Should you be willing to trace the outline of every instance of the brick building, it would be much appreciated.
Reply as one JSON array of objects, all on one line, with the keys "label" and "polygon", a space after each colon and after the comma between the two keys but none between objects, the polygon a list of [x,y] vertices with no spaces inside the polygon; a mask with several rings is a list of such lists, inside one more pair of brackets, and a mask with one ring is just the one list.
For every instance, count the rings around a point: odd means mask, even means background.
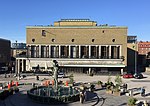
[{"label": "brick building", "polygon": [[147,42],[141,41],[139,42],[138,43],[138,53],[142,55],[148,55],[150,52],[150,42],[146,41]]},{"label": "brick building", "polygon": [[142,69],[145,71],[150,71],[150,42],[148,41],[140,41],[139,43],[138,41],[138,46],[139,60],[139,65],[144,68]]}]

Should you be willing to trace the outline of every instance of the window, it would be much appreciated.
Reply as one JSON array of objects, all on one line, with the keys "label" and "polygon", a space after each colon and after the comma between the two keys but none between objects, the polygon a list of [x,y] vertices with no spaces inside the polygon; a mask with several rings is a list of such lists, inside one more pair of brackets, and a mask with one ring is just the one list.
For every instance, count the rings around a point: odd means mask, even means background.
[{"label": "window", "polygon": [[74,42],[74,39],[72,39],[72,42]]},{"label": "window", "polygon": [[42,30],[42,36],[46,36],[46,31],[44,30]]},{"label": "window", "polygon": [[55,42],[55,39],[52,39],[52,42]]},{"label": "window", "polygon": [[32,39],[32,42],[35,42],[35,39]]},{"label": "window", "polygon": [[115,42],[115,39],[112,39],[112,42]]},{"label": "window", "polygon": [[92,42],[96,41],[94,40],[96,39],[92,39]]}]

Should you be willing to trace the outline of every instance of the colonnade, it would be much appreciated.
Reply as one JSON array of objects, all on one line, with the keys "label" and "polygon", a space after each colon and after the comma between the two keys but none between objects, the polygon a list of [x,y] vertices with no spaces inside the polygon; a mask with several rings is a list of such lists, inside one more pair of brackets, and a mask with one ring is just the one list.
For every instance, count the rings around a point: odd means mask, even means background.
[{"label": "colonnade", "polygon": [[99,59],[105,58],[103,59],[108,58],[108,59],[115,58],[120,58],[122,55],[122,45],[28,45],[28,50],[27,54],[29,58],[101,58]]}]

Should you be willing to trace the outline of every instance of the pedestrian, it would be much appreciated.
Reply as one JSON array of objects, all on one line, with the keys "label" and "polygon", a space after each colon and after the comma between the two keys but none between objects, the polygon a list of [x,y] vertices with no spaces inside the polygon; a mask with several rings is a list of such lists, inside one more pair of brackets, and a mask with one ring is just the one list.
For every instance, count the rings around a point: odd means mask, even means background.
[{"label": "pedestrian", "polygon": [[143,86],[141,89],[141,96],[145,96],[145,90]]},{"label": "pedestrian", "polygon": [[127,92],[127,84],[125,84],[125,92]]},{"label": "pedestrian", "polygon": [[5,74],[5,78],[7,78],[6,72]]},{"label": "pedestrian", "polygon": [[87,96],[87,91],[85,89],[84,94],[84,101],[87,101],[88,97]]},{"label": "pedestrian", "polygon": [[80,92],[80,103],[83,103],[84,101],[84,94],[83,90],[81,91]]}]

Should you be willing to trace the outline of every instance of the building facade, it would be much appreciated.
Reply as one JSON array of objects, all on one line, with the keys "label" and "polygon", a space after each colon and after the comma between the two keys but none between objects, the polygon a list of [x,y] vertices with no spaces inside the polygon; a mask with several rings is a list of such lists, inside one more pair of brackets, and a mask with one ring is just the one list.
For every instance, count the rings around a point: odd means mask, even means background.
[{"label": "building facade", "polygon": [[147,55],[147,57],[149,53],[150,55],[150,42],[146,41],[147,42],[141,41],[139,42],[138,43],[138,50],[139,54],[143,55]]},{"label": "building facade", "polygon": [[10,58],[10,54],[11,46],[10,48],[11,44],[10,41],[5,39],[1,39],[0,37],[0,68],[4,67],[8,67],[9,66]]},{"label": "building facade", "polygon": [[19,43],[15,42],[17,43],[12,43],[11,46],[11,56],[16,58],[17,57],[22,57],[20,56],[26,57],[27,50],[26,45],[26,43]]},{"label": "building facade", "polygon": [[139,65],[141,65],[142,66],[144,71],[149,71],[150,73],[150,42],[148,41],[140,41],[138,42],[138,46],[139,60]]},{"label": "building facade", "polygon": [[120,27],[116,26],[102,25],[97,25],[97,22],[89,20],[90,19],[62,19],[62,20],[55,22],[54,21],[54,26],[27,26],[26,29],[26,36],[27,54],[27,58],[17,58],[17,62],[16,66],[18,70],[18,71],[22,71],[27,70],[25,71],[36,70],[38,66],[41,70],[45,71],[51,69],[52,65],[52,60],[57,60],[59,64],[60,68],[66,72],[77,72],[90,73],[92,72],[97,73],[110,72],[110,73],[123,71],[126,68],[127,64],[127,27],[122,26]]},{"label": "building facade", "polygon": [[127,72],[129,73],[133,73],[133,74],[137,72],[138,70],[138,49],[137,36],[128,36],[127,39]]}]

